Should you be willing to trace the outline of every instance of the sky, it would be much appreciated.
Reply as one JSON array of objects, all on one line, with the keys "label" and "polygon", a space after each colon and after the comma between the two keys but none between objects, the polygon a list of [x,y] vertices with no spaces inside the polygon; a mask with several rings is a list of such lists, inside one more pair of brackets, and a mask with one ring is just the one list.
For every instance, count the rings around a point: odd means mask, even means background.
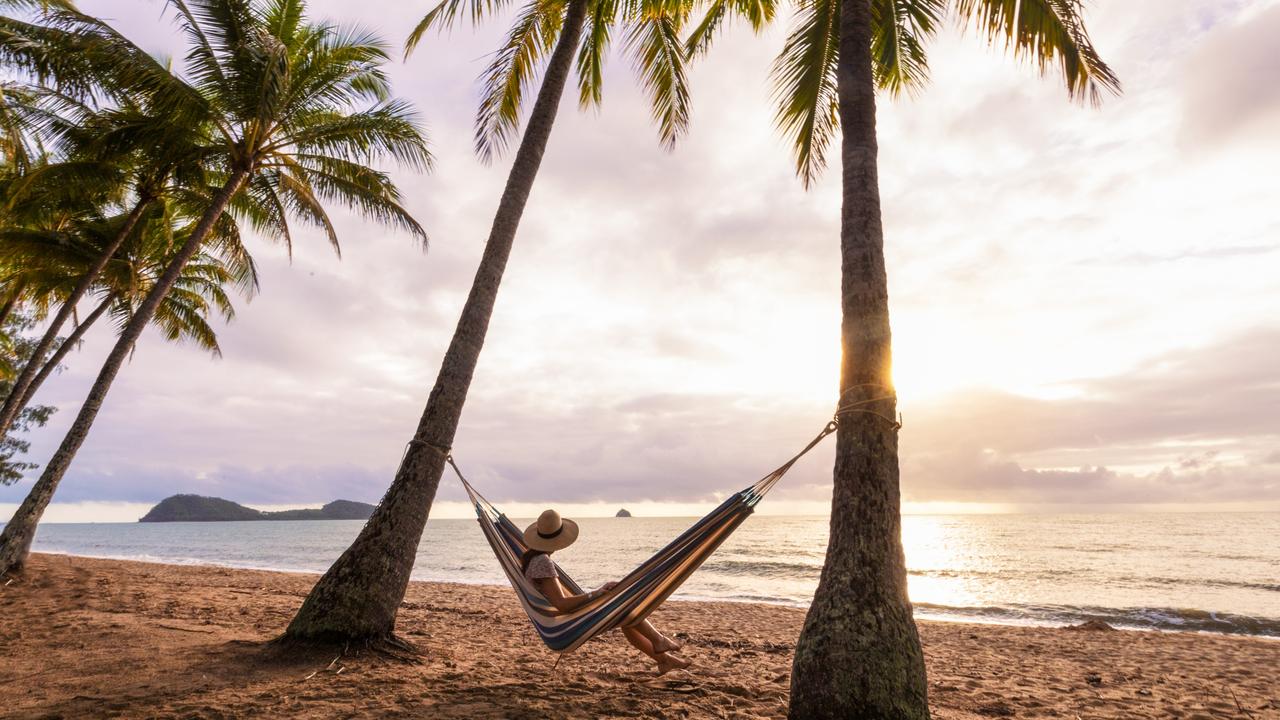
[{"label": "sky", "polygon": [[[879,99],[878,130],[897,386],[902,408],[902,485],[905,511],[1280,510],[1280,90],[1280,2],[1269,0],[1093,0],[1086,15],[1096,46],[1124,82],[1124,94],[1096,108],[1070,103],[1056,75],[1046,78],[951,24],[931,43],[931,84],[913,97]],[[470,480],[515,516],[555,503],[567,513],[702,514],[711,502],[771,471],[819,431],[834,408],[838,357],[838,172],[829,172],[807,192],[793,174],[789,147],[775,128],[768,71],[790,24],[784,17],[759,36],[737,25],[693,71],[693,129],[671,153],[661,149],[626,56],[610,58],[602,109],[582,112],[566,97],[518,236],[453,452]],[[426,400],[479,257],[511,156],[485,166],[470,149],[479,75],[503,28],[497,23],[432,37],[411,57],[390,67],[396,90],[419,110],[437,161],[429,175],[394,170],[410,209],[432,236],[426,252],[410,238],[335,210],[344,251],[340,261],[316,233],[299,233],[291,261],[280,247],[255,240],[263,289],[220,334],[222,359],[147,334],[122,373],[47,516],[50,521],[133,520],[154,502],[178,491],[220,496],[257,507],[305,506],[342,498],[376,502],[389,483]],[[98,329],[38,398],[60,409],[48,426],[32,435],[32,460],[43,464],[63,435],[113,338]],[[82,10],[107,18],[150,52],[177,55],[181,41],[157,0],[81,0]],[[761,510],[779,513],[822,513],[829,509],[832,442],[799,463]],[[398,47],[427,2],[311,3],[311,15],[371,27]],[[446,475],[433,516],[466,516],[461,489]],[[32,479],[0,490],[0,518],[9,516]]]}]

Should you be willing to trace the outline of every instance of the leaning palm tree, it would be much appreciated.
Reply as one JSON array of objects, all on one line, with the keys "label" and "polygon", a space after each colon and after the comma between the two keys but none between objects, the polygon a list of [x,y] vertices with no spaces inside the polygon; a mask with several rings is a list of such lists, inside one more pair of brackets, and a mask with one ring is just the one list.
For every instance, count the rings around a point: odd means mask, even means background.
[{"label": "leaning palm tree", "polygon": [[[15,459],[30,447],[19,435],[35,426],[43,425],[55,408],[30,404],[34,389],[58,368],[87,332],[104,316],[123,329],[182,243],[173,242],[191,229],[170,227],[168,214],[140,225],[123,248],[106,267],[95,290],[91,313],[81,318],[67,338],[59,338],[57,350],[44,363],[10,435],[0,440],[0,486],[21,480],[23,473],[39,466]],[[187,266],[158,309],[151,323],[170,341],[187,341],[220,357],[222,353],[210,320],[215,314],[228,322],[235,317],[229,291],[235,290],[248,300],[258,289],[256,268],[240,243],[235,224],[228,219],[215,230],[216,236]],[[47,246],[43,255],[56,257],[53,262],[27,264],[25,270],[34,296],[63,293],[78,281],[79,265],[99,255],[98,246],[111,242],[121,218],[114,218],[82,233],[91,238],[96,230],[96,245],[81,249],[81,262],[76,262],[75,252]],[[2,326],[7,340],[0,353],[0,365],[9,366],[31,354],[37,342],[23,335],[34,323],[27,315],[12,315]],[[0,389],[6,389],[13,375],[0,373]],[[70,274],[61,266],[71,255]]]},{"label": "leaning palm tree", "polygon": [[[111,242],[121,218],[103,218],[93,205],[82,211],[75,208],[81,203],[73,203],[69,212],[54,202],[48,204],[55,212],[30,213],[28,207],[22,207],[8,215],[9,222],[0,223],[0,262],[4,267],[3,283],[10,294],[5,306],[21,304],[34,317],[47,316],[51,308],[63,308],[81,282],[86,267],[93,264],[102,253],[103,232],[110,232],[105,242]],[[67,338],[55,334],[51,341],[47,327],[44,334],[30,341],[33,351],[24,355],[24,362],[14,369],[9,379],[6,404],[20,396],[15,416],[21,413],[38,387],[83,335],[105,312],[107,301],[97,302],[88,316],[81,319]],[[21,388],[16,388],[15,378],[26,379]],[[35,380],[28,379],[35,367]]]},{"label": "leaning palm tree", "polygon": [[[8,393],[0,404],[0,438],[5,435],[25,404],[18,401],[35,391],[34,379],[56,345],[65,323],[72,317],[79,302],[92,287],[100,271],[132,227],[133,217],[122,218],[123,222],[113,222],[102,217],[110,203],[103,198],[117,186],[115,172],[95,173],[104,182],[84,184],[73,180],[83,179],[82,172],[72,171],[70,179],[60,171],[67,163],[40,163],[8,185],[23,185],[16,197],[0,188],[6,211],[0,221],[0,259],[9,269],[5,276],[6,307],[23,302],[40,317],[51,316],[24,365],[18,368]],[[97,242],[97,229],[109,227],[122,234],[106,249]],[[95,255],[86,258],[83,251],[92,248]]]},{"label": "leaning palm tree", "polygon": [[[355,641],[377,643],[392,641],[396,614],[405,592],[421,538],[477,363],[516,232],[538,171],[564,90],[576,63],[579,101],[584,108],[600,102],[604,63],[613,33],[620,29],[648,97],[663,145],[670,147],[686,129],[689,111],[684,50],[679,36],[692,3],[655,0],[528,0],[517,14],[506,39],[482,77],[483,91],[475,126],[475,147],[483,159],[492,160],[517,135],[521,114],[541,60],[546,62],[540,86],[506,182],[474,281],[425,408],[391,486],[358,537],[313,588],[285,633],[286,640]],[[424,17],[407,41],[407,54],[432,28],[448,28],[464,13],[477,22],[507,5],[480,0],[444,0]]]},{"label": "leaning palm tree", "polygon": [[[160,93],[181,94],[180,82],[163,65],[101,20],[69,9],[48,10],[36,24],[6,18],[0,25],[0,58],[36,81],[27,104],[14,103],[14,114],[61,151],[62,160],[28,171],[11,194],[15,200],[30,195],[41,201],[47,193],[41,187],[88,188],[97,196],[80,199],[87,205],[99,204],[104,193],[114,193],[112,200],[126,210],[112,241],[102,246],[100,254],[91,260],[49,321],[29,363],[20,371],[0,408],[0,438],[4,435],[34,388],[41,367],[63,327],[109,261],[143,217],[157,202],[177,191],[178,183],[198,177],[210,151],[206,135],[178,122],[182,116],[161,112],[148,113],[138,103]],[[114,101],[115,105],[101,110],[95,106],[99,99]]]},{"label": "leaning palm tree", "polygon": [[[841,263],[842,356],[837,413],[838,425],[830,538],[822,575],[795,651],[789,712],[792,718],[928,718],[925,668],[907,591],[901,538],[896,400],[892,384],[889,312],[878,181],[875,96],[878,87],[894,94],[920,87],[927,79],[928,59],[925,47],[949,11],[990,43],[1006,43],[1016,57],[1033,60],[1042,73],[1060,67],[1070,96],[1097,101],[1103,91],[1119,91],[1119,81],[1093,48],[1081,16],[1081,0],[797,0],[797,21],[774,67],[780,127],[794,142],[798,174],[807,186],[822,172],[832,139],[840,132],[843,193],[841,220]],[[706,49],[716,24],[713,14],[688,41],[693,50]]]},{"label": "leaning palm tree", "polygon": [[425,168],[431,163],[425,139],[408,104],[392,98],[383,66],[390,58],[381,41],[364,31],[308,21],[303,0],[168,0],[191,47],[185,59],[189,84],[157,83],[157,97],[147,99],[153,111],[167,113],[196,132],[208,132],[220,152],[206,158],[207,173],[218,182],[203,211],[121,333],[66,436],[41,475],[0,536],[0,575],[22,569],[39,519],[89,431],[113,381],[140,336],[184,271],[208,240],[228,210],[243,213],[258,230],[288,242],[290,216],[321,228],[336,246],[337,234],[325,211],[324,202],[339,202],[381,222],[404,229],[425,241],[425,232],[401,205],[399,193],[387,174],[368,165],[388,156],[413,168]]}]

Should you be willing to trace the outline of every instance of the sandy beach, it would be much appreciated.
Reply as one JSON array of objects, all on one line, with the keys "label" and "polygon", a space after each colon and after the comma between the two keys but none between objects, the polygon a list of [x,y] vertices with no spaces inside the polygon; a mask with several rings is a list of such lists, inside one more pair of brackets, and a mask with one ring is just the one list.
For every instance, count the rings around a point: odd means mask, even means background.
[{"label": "sandy beach", "polygon": [[[510,592],[503,588],[414,582],[400,614],[400,632],[422,650],[419,662],[407,663],[365,654],[284,654],[264,644],[283,628],[315,578],[296,574],[36,555],[27,581],[0,588],[0,683],[7,689],[0,716],[19,718],[142,717],[222,718],[245,717],[300,717],[573,718],[592,717],[771,718],[785,715],[791,654],[804,612],[786,607],[733,603],[668,602],[653,619],[683,641],[696,668],[658,678],[621,638],[606,637],[565,658],[556,674],[551,673],[555,656],[540,645]],[[1042,717],[1063,718],[1280,718],[1280,641],[1199,634],[1041,628],[927,622],[920,624],[930,677],[931,704],[936,718]]]}]

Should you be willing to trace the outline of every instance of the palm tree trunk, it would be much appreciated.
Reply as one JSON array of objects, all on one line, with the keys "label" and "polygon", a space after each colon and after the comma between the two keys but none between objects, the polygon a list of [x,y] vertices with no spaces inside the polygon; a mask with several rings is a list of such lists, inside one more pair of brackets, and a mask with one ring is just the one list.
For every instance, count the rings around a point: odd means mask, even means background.
[{"label": "palm tree trunk", "polygon": [[392,639],[397,611],[405,593],[425,524],[444,468],[446,451],[452,444],[522,213],[534,182],[569,75],[585,18],[586,0],[571,0],[521,143],[514,160],[475,279],[420,422],[390,488],[358,536],[313,588],[284,634],[285,641],[347,642],[352,640],[373,643]]},{"label": "palm tree trunk", "polygon": [[42,384],[60,364],[74,347],[78,344],[88,330],[109,308],[116,298],[113,293],[104,300],[87,316],[80,322],[44,365],[29,386],[25,395],[19,403],[22,408],[29,406],[36,392]]},{"label": "palm tree trunk", "polygon": [[871,53],[871,0],[843,0],[840,18],[840,52],[837,78],[842,136],[843,199],[841,225],[842,281],[842,328],[841,405],[857,409],[839,417],[829,546],[819,585],[797,644],[791,684],[790,718],[915,719],[929,718],[924,661],[908,598],[901,534],[897,429],[891,371],[891,340],[878,182],[874,84]]},{"label": "palm tree trunk", "polygon": [[64,439],[35,484],[0,534],[0,576],[21,571],[28,556],[39,520],[75,456],[85,440],[117,374],[162,301],[178,279],[186,263],[194,256],[248,176],[249,170],[242,169],[234,171],[226,185],[216,194],[191,235],[149,292],[120,335]]},{"label": "palm tree trunk", "polygon": [[20,297],[27,285],[27,280],[21,280],[13,290],[0,308],[0,327],[3,327],[17,305]]},{"label": "palm tree trunk", "polygon": [[146,198],[139,200],[127,217],[115,237],[82,276],[51,322],[20,373],[15,380],[9,394],[0,412],[0,437],[4,437],[25,405],[21,400],[29,395],[29,389],[55,342],[63,324],[73,313],[78,303],[97,279],[100,273],[123,244],[150,203]]}]

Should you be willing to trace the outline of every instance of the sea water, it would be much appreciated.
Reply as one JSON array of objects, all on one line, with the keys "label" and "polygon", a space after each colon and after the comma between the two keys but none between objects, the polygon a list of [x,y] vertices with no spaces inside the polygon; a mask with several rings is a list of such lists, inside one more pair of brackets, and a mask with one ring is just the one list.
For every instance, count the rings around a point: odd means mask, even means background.
[{"label": "sea water", "polygon": [[[902,524],[910,594],[918,617],[1006,623],[1063,624],[1096,617],[1121,627],[1216,632],[1280,637],[1280,513],[1185,514],[1009,515],[906,516]],[[44,524],[38,529],[36,551],[160,562],[313,572],[323,572],[361,529],[361,521],[257,521],[204,523]],[[827,520],[821,517],[754,516],[683,586],[675,597],[807,605],[817,585],[826,550]],[[579,542],[555,556],[560,564],[586,587],[618,579],[690,525],[695,518],[582,518]],[[413,573],[414,579],[498,585],[507,582],[474,520],[430,520],[420,546]]]}]

